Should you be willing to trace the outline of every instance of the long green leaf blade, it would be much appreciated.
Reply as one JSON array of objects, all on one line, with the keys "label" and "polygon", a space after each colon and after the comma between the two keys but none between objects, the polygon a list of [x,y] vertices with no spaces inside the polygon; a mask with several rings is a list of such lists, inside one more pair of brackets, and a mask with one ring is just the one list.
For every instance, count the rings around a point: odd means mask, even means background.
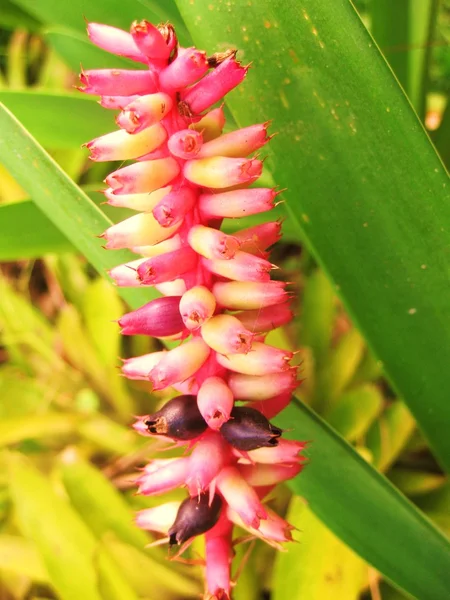
[{"label": "long green leaf blade", "polygon": [[155,0],[128,0],[124,2],[120,0],[97,0],[91,3],[84,0],[61,0],[57,2],[53,0],[14,0],[14,3],[44,23],[61,25],[84,31],[86,24],[85,19],[91,22],[97,22],[104,23],[129,30],[132,21],[146,19],[155,22],[164,22],[169,20],[176,25],[183,42],[189,42],[189,38],[176,6],[173,0],[166,0],[162,3]]},{"label": "long green leaf blade", "polygon": [[421,600],[433,600],[446,597],[450,584],[450,544],[422,513],[394,488],[390,482],[372,467],[348,444],[309,408],[294,401],[290,406],[277,420],[278,425],[285,428],[287,437],[312,441],[308,451],[310,462],[300,476],[288,484],[295,493],[304,496],[313,512],[343,541],[393,582]]},{"label": "long green leaf blade", "polygon": [[[0,130],[2,134],[0,141],[0,160],[11,174],[30,194],[37,205],[77,249],[82,252],[99,273],[105,276],[105,270],[123,262],[135,259],[137,256],[127,251],[106,252],[102,247],[102,242],[97,237],[112,223],[85,194],[68,177],[8,110],[0,102]],[[131,306],[138,307],[150,299],[154,293],[150,289],[120,288],[120,293]]]},{"label": "long green leaf blade", "polygon": [[26,90],[17,91],[13,90],[0,90],[0,102],[4,103],[39,142],[46,147],[58,149],[77,148],[91,139],[111,131],[114,127],[114,118],[112,112],[104,109],[98,105],[94,98],[78,93]]},{"label": "long green leaf blade", "polygon": [[[243,50],[243,61],[254,62],[243,89],[230,96],[229,106],[240,125],[272,119],[279,134],[270,142],[270,169],[278,185],[287,188],[287,208],[325,269],[331,275],[345,303],[402,398],[406,401],[442,464],[450,467],[448,380],[447,372],[450,361],[450,294],[448,261],[450,210],[448,178],[440,160],[387,65],[348,0],[306,0],[300,4],[292,0],[262,0],[249,7],[247,1],[240,0],[230,5],[212,0],[181,1],[177,2],[198,46],[212,51],[234,46]],[[197,27],[200,17],[208,26]]]}]

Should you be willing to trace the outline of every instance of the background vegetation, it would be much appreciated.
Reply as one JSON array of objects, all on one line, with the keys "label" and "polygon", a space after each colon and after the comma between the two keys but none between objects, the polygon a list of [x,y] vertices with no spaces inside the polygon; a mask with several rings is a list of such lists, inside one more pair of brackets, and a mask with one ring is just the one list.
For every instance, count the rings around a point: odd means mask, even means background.
[{"label": "background vegetation", "polygon": [[[235,46],[242,61],[254,63],[245,84],[228,101],[228,128],[272,119],[279,134],[270,144],[266,180],[288,189],[277,215],[285,217],[283,242],[274,250],[283,277],[294,282],[296,318],[288,328],[274,332],[272,343],[300,350],[304,382],[294,403],[279,420],[293,438],[310,440],[308,469],[270,501],[298,527],[297,543],[281,554],[259,542],[237,546],[234,573],[246,564],[235,590],[235,600],[381,600],[445,600],[450,588],[449,516],[450,488],[444,472],[450,465],[449,407],[450,321],[449,260],[450,203],[444,162],[450,161],[449,73],[450,7],[449,0],[367,0],[356,3],[360,15],[347,0],[177,0],[58,0],[0,0],[0,319],[0,597],[4,600],[86,600],[185,599],[201,594],[201,567],[167,562],[164,549],[144,549],[150,538],[131,523],[134,510],[154,504],[155,500],[133,495],[133,479],[142,461],[157,452],[157,444],[141,439],[128,429],[132,414],[148,413],[168,396],[163,393],[152,394],[145,383],[126,382],[117,375],[117,359],[154,350],[154,343],[145,338],[121,339],[115,322],[128,306],[136,307],[150,298],[148,290],[115,289],[105,278],[105,269],[126,259],[126,252],[105,252],[96,236],[113,220],[121,220],[127,211],[100,206],[102,181],[112,164],[89,164],[81,144],[114,128],[112,113],[73,90],[80,64],[85,68],[121,66],[128,63],[92,47],[86,39],[84,18],[127,28],[134,19],[173,22],[183,44],[195,44],[212,52]],[[248,225],[244,218],[231,225],[237,229]],[[192,556],[203,553],[199,543]]]}]

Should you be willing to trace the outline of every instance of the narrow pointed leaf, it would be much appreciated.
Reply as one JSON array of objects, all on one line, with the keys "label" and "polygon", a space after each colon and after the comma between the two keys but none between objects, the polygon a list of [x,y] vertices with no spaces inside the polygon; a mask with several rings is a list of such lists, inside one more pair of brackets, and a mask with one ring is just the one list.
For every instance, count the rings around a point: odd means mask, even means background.
[{"label": "narrow pointed leaf", "polygon": [[114,113],[104,109],[93,98],[78,92],[61,92],[26,90],[0,90],[0,102],[4,103],[39,142],[45,147],[58,149],[77,148],[95,137],[105,134],[114,128]]},{"label": "narrow pointed leaf", "polygon": [[153,22],[164,22],[169,20],[179,27],[183,43],[190,39],[182,22],[177,8],[173,0],[166,0],[162,3],[155,0],[128,0],[124,2],[120,0],[97,0],[93,2],[87,2],[83,0],[61,0],[55,3],[54,0],[14,0],[14,3],[44,23],[61,25],[84,31],[86,26],[86,21],[105,23],[128,30],[133,20],[147,19]]},{"label": "narrow pointed leaf", "polygon": [[[399,393],[413,413],[441,463],[450,467],[450,438],[447,425],[450,420],[447,373],[450,360],[450,298],[448,250],[450,243],[450,186],[446,172],[409,103],[349,0],[306,0],[301,3],[291,0],[264,0],[252,3],[251,10],[245,0],[230,5],[212,0],[181,1],[177,2],[197,45],[212,52],[233,46],[242,50],[241,59],[253,65],[241,90],[231,93],[229,105],[240,126],[272,119],[279,134],[270,142],[268,164],[277,184],[286,191],[287,209],[325,270],[331,275],[344,302]],[[209,26],[197,26],[200,18]]]},{"label": "narrow pointed leaf", "polygon": [[303,499],[293,496],[286,519],[299,530],[294,536],[300,543],[291,546],[286,553],[277,553],[275,560],[274,581],[274,600],[285,600],[289,589],[289,600],[333,600],[337,599],[358,600],[361,590],[366,582],[368,569],[364,562],[335,536],[314,514],[307,506]]},{"label": "narrow pointed leaf", "polygon": [[118,600],[118,596],[113,590],[121,591],[123,600],[136,600],[136,596],[131,592],[121,577],[120,569],[115,568],[107,555],[99,553],[97,541],[68,503],[53,492],[49,482],[20,454],[12,454],[8,458],[9,481],[11,489],[11,494],[20,530],[29,539],[35,543],[53,586],[62,600],[101,600],[104,596],[101,590],[108,590],[110,600]]},{"label": "narrow pointed leaf", "polygon": [[[2,134],[0,141],[0,160],[8,170],[31,196],[36,204],[63,233],[76,248],[83,253],[100,274],[105,275],[105,270],[123,262],[135,259],[137,256],[127,251],[106,252],[102,247],[102,241],[96,238],[112,223],[92,201],[76,186],[18,121],[10,111],[0,103],[0,130]],[[144,289],[120,288],[121,295],[131,306],[138,307],[156,295],[150,288]]]},{"label": "narrow pointed leaf", "polygon": [[304,497],[310,508],[320,520],[351,548],[389,579],[413,596],[422,600],[432,600],[445,597],[450,585],[450,543],[413,504],[408,501],[389,481],[372,467],[347,443],[309,408],[295,401],[276,421],[279,426],[286,429],[286,437],[312,441],[307,452],[310,461],[300,476],[288,484],[294,492]]}]

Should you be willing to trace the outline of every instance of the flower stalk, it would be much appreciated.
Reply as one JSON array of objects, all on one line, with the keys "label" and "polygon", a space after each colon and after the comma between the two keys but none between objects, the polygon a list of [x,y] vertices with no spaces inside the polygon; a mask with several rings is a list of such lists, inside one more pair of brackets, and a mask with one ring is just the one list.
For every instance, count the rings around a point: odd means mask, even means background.
[{"label": "flower stalk", "polygon": [[133,427],[142,436],[158,436],[189,446],[182,458],[152,460],[138,479],[139,494],[156,495],[181,486],[188,491],[182,504],[173,502],[139,512],[137,522],[140,527],[164,535],[170,545],[187,546],[195,536],[206,534],[206,598],[225,599],[231,597],[231,567],[234,523],[247,528],[250,533],[277,547],[291,539],[291,526],[264,505],[264,497],[277,483],[298,475],[303,465],[303,443],[282,440],[282,431],[269,421],[287,404],[298,383],[296,367],[291,365],[292,353],[266,344],[264,335],[292,319],[286,283],[271,280],[270,248],[281,236],[281,223],[268,222],[227,235],[220,231],[222,220],[266,212],[273,208],[278,190],[251,186],[262,174],[263,162],[253,154],[269,142],[268,121],[223,134],[225,119],[222,107],[213,106],[244,80],[249,69],[239,63],[233,50],[211,56],[195,48],[181,48],[171,25],[156,26],[144,21],[133,23],[129,32],[96,23],[88,24],[88,35],[93,43],[105,50],[145,65],[145,69],[100,69],[81,73],[81,91],[100,96],[100,105],[117,111],[116,122],[120,129],[86,143],[92,161],[135,160],[107,176],[106,202],[136,211],[135,215],[109,228],[103,235],[106,249],[129,248],[136,254],[136,260],[110,270],[111,278],[120,286],[154,286],[164,295],[118,320],[123,334],[179,339],[177,347],[123,361],[122,372],[127,378],[151,381],[154,391],[173,387],[178,393],[155,414],[139,417]]}]

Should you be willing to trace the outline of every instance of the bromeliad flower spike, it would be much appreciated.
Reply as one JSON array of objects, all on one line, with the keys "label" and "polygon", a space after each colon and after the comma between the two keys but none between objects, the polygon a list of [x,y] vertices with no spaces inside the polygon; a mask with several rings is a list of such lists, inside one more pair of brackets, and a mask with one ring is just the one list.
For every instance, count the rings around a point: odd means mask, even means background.
[{"label": "bromeliad flower spike", "polygon": [[87,32],[94,45],[146,65],[138,70],[88,70],[81,74],[82,92],[99,95],[101,106],[120,111],[115,119],[120,129],[87,143],[93,161],[136,160],[108,175],[105,194],[109,204],[136,210],[135,215],[105,231],[106,249],[128,248],[137,254],[136,260],[112,269],[110,275],[119,286],[155,286],[163,296],[124,316],[119,322],[124,335],[145,335],[180,340],[175,348],[125,360],[122,372],[131,379],[150,380],[155,391],[171,388],[180,393],[154,414],[140,417],[133,427],[142,435],[163,437],[187,445],[189,452],[179,458],[157,459],[146,466],[138,481],[140,494],[157,495],[180,486],[187,488],[187,498],[181,503],[171,502],[138,513],[137,522],[142,528],[161,534],[171,546],[180,545],[181,552],[195,536],[205,534],[206,599],[230,598],[234,524],[277,547],[291,539],[291,526],[264,504],[264,499],[277,483],[293,477],[302,469],[304,443],[281,439],[282,431],[269,421],[287,405],[297,384],[296,368],[290,365],[292,353],[264,343],[266,333],[292,319],[285,283],[271,280],[270,247],[280,238],[280,222],[268,222],[228,235],[220,231],[222,220],[270,211],[278,194],[273,188],[249,187],[261,175],[263,163],[254,153],[266,144],[268,122],[222,134],[225,121],[223,108],[213,106],[245,79],[248,69],[237,61],[234,50],[209,56],[196,48],[181,48],[171,25],[156,26],[145,21],[133,23],[130,33],[103,24],[89,23]]}]

